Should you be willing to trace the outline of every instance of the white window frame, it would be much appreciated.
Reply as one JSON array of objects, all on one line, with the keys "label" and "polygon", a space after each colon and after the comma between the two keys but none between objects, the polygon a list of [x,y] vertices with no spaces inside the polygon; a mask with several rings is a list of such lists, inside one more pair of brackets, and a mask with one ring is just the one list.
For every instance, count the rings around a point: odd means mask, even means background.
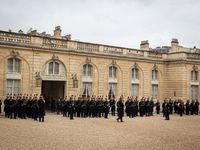
[{"label": "white window frame", "polygon": [[[158,85],[154,84],[152,84],[151,87],[151,98],[152,96],[154,100],[156,100],[158,96]],[[155,86],[157,88],[157,92],[155,94]]]},{"label": "white window frame", "polygon": [[139,79],[139,69],[135,68],[133,68],[132,71],[132,79]]},{"label": "white window frame", "polygon": [[[21,84],[20,80],[7,79],[6,92],[6,93],[10,93],[8,94],[12,93],[13,96],[14,94],[17,95],[20,93],[20,82]],[[15,86],[15,82],[18,81],[19,82],[19,86]],[[8,87],[8,81],[12,82],[11,83],[11,87]],[[15,88],[18,88],[18,92],[15,92]],[[11,88],[11,91],[8,91],[8,88]]]},{"label": "white window frame", "polygon": [[158,78],[158,71],[156,70],[152,70],[152,80],[156,80],[157,82]]},{"label": "white window frame", "polygon": [[199,86],[197,85],[191,85],[191,100],[196,99],[194,100],[198,99],[198,92]]},{"label": "white window frame", "polygon": [[136,97],[137,95],[138,97],[139,89],[139,84],[131,84],[131,97],[132,95],[134,100]]},{"label": "white window frame", "polygon": [[[86,64],[84,65],[83,66],[83,76],[92,77],[92,65]],[[89,71],[89,66],[91,69]]]},{"label": "white window frame", "polygon": [[191,71],[191,81],[198,81],[198,71],[193,71],[195,70]]},{"label": "white window frame", "polygon": [[[117,68],[113,66],[109,67],[109,78],[117,78]],[[115,69],[115,73],[114,71]],[[111,68],[111,69],[110,70],[110,68]]]},{"label": "white window frame", "polygon": [[[53,61],[52,61],[48,63],[48,74],[50,75],[59,75],[60,71],[60,63]],[[50,69],[49,71],[50,67],[50,63],[53,63],[53,68],[52,66],[53,72],[50,74]],[[56,66],[57,63],[58,65],[58,69],[54,66]],[[58,71],[58,73],[56,73],[56,68]]]},{"label": "white window frame", "polygon": [[[11,72],[20,73],[21,71],[20,72],[21,68],[21,60],[20,60],[21,59],[11,58],[7,60],[7,72],[13,73]],[[9,60],[10,60],[14,61],[12,63],[12,71],[9,70],[10,63],[9,65]],[[20,70],[16,70],[16,64],[15,64],[17,59],[17,61],[19,61],[19,68],[18,69]]]},{"label": "white window frame", "polygon": [[[108,92],[108,98],[110,99],[111,98],[115,98],[116,100],[117,90],[117,83],[109,83]],[[111,95],[110,93],[111,90]]]},{"label": "white window frame", "polygon": [[92,93],[92,82],[83,82],[82,85],[83,83],[82,88],[82,95],[86,97],[89,96],[91,97]]}]

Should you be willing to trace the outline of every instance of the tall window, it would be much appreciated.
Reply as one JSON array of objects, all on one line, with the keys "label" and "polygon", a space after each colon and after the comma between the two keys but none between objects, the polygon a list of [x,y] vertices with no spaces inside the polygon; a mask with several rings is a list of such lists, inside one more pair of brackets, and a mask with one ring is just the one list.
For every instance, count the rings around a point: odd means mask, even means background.
[{"label": "tall window", "polygon": [[85,65],[83,65],[83,76],[90,76],[91,78],[92,74],[92,66],[87,64]]},{"label": "tall window", "polygon": [[15,95],[19,94],[20,90],[20,80],[7,80],[7,92],[5,92],[10,94],[11,92],[13,96],[15,93]]},{"label": "tall window", "polygon": [[152,80],[158,80],[157,77],[157,70],[152,70]]},{"label": "tall window", "polygon": [[111,98],[116,98],[117,84],[115,83],[109,83],[109,91],[108,96],[109,100]]},{"label": "tall window", "polygon": [[198,72],[196,71],[191,71],[191,81],[198,81]]},{"label": "tall window", "polygon": [[132,79],[138,79],[138,69],[137,68],[133,68],[132,71]]},{"label": "tall window", "polygon": [[20,60],[13,58],[9,59],[8,58],[7,65],[7,72],[15,72],[20,73]]},{"label": "tall window", "polygon": [[59,73],[59,63],[55,62],[50,62],[49,65],[49,74],[53,74],[58,75]]},{"label": "tall window", "polygon": [[131,91],[131,97],[132,95],[134,99],[137,95],[138,97],[138,93],[139,85],[137,84],[132,84]]},{"label": "tall window", "polygon": [[151,95],[155,101],[157,99],[158,85],[152,85],[152,90]]},{"label": "tall window", "polygon": [[116,72],[117,72],[117,68],[115,67],[109,67],[109,77],[112,78],[116,78],[117,77]]},{"label": "tall window", "polygon": [[92,83],[83,82],[82,93],[83,97],[85,97],[90,96],[91,98],[92,88]]},{"label": "tall window", "polygon": [[198,86],[196,85],[192,85],[191,88],[191,100],[196,99],[198,99]]}]

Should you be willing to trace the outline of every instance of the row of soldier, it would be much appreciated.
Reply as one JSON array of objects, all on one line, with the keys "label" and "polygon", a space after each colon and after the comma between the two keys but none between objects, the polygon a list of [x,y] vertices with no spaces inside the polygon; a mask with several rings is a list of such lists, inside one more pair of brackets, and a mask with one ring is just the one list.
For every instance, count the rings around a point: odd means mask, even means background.
[{"label": "row of soldier", "polygon": [[32,97],[32,94],[29,96],[25,94],[22,97],[22,94],[18,94],[17,98],[14,93],[14,95],[8,93],[7,96],[7,97],[4,101],[4,107],[5,117],[7,117],[11,119],[13,118],[16,119],[17,117],[22,119],[26,119],[26,117],[31,118],[35,120],[39,117],[39,119],[40,123],[42,118],[42,122],[44,122],[44,118],[45,112],[44,108],[45,106],[45,102],[42,95],[41,94],[39,100],[38,98],[38,94],[37,94]]},{"label": "row of soldier", "polygon": [[76,96],[73,96],[73,95],[68,99],[67,100],[67,96],[63,99],[58,99],[57,103],[54,98],[51,98],[51,112],[55,112],[56,105],[57,107],[57,113],[58,115],[61,111],[63,113],[63,117],[68,116],[66,117],[70,117],[70,119],[73,119],[73,116],[82,117],[82,118],[91,117],[100,117],[105,116],[103,117],[108,118],[109,109],[111,108],[112,115],[115,116],[115,101],[112,97],[109,102],[106,96],[105,100],[104,101],[103,97],[98,97],[96,100],[96,98],[92,96],[91,99],[88,95],[88,97],[82,97],[80,94],[79,96],[77,100],[76,101]]},{"label": "row of soldier", "polygon": [[[106,96],[105,101],[101,96],[96,98],[92,96],[93,97],[83,97],[80,95],[76,101],[76,96],[72,95],[69,100],[65,97],[64,99],[60,99],[56,102],[54,98],[51,99],[51,108],[54,113],[57,104],[57,112],[59,115],[60,111],[64,114],[62,115],[70,117],[72,120],[74,115],[78,117],[99,117],[103,116],[107,119],[109,111],[111,108],[111,113],[114,117],[115,113],[115,105],[116,103],[114,98],[112,98],[108,101]],[[39,101],[37,95],[32,98],[32,95],[29,96],[24,94],[23,99],[21,94],[17,96],[17,99],[15,99],[15,95],[13,96],[8,94],[6,99],[4,101],[4,106],[5,116],[9,118],[15,117],[15,120],[17,116],[20,118],[25,119],[27,115],[27,117],[32,118],[37,121],[38,114],[42,114],[38,112],[39,108],[38,103]],[[133,97],[128,98],[125,104],[126,108],[125,111],[128,117],[133,117],[138,116],[138,111],[141,117],[146,114],[146,116],[153,116],[154,105],[156,106],[157,114],[159,114],[161,103],[160,105],[159,99],[155,105],[152,97],[151,100],[148,96],[147,100],[143,97],[139,103],[137,96],[133,101]],[[171,98],[167,103],[165,98],[165,102],[162,105],[163,110],[162,111],[164,117],[167,114],[172,114],[174,108],[174,112],[180,114],[181,117],[186,109],[186,115],[189,115],[189,110],[191,113],[191,115],[198,114],[199,108],[199,104],[198,100],[194,100],[190,103],[189,98],[185,104],[181,99],[173,101]],[[44,105],[43,107],[42,113],[44,117]],[[168,113],[165,111],[167,106]],[[41,95],[40,99],[44,98]],[[123,99],[123,96],[119,97]],[[42,100],[44,104],[46,103]]]}]

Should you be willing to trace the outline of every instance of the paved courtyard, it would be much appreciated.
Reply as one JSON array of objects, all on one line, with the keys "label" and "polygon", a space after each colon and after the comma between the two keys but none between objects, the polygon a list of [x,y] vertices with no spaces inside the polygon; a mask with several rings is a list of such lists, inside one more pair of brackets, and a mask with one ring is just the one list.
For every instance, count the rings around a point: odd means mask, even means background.
[{"label": "paved courtyard", "polygon": [[59,150],[64,149],[82,149],[86,150],[91,149],[114,149],[112,150],[121,149],[159,149],[190,150],[196,150],[200,149],[200,116],[185,116],[181,117],[177,115],[171,115],[169,121],[164,120],[162,114],[151,117],[140,117],[132,118],[124,117],[124,122],[122,123],[116,121],[116,117],[109,116],[109,119],[99,118],[74,118],[74,120],[69,120],[69,118],[58,115],[46,114],[44,123],[28,119],[24,120],[20,119],[8,119],[1,115],[0,118],[0,149],[3,150],[11,149],[9,150],[37,149],[41,150],[48,149],[55,149]]}]

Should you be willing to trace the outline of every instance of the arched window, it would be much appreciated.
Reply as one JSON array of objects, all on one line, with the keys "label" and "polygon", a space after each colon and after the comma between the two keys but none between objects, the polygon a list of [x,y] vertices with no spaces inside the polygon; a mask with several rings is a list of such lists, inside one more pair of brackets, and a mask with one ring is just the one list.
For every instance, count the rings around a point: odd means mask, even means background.
[{"label": "arched window", "polygon": [[191,81],[198,81],[198,72],[196,71],[191,71]]},{"label": "arched window", "polygon": [[15,72],[20,73],[20,60],[15,58],[10,58],[12,59],[8,59],[7,64],[7,72]]},{"label": "arched window", "polygon": [[87,76],[91,77],[92,75],[92,66],[87,64],[83,65],[83,76]]},{"label": "arched window", "polygon": [[55,62],[50,62],[49,65],[49,72],[47,73],[52,74],[58,75],[59,73],[59,63]]},{"label": "arched window", "polygon": [[152,70],[152,80],[158,80],[157,73],[158,75],[157,71],[158,70]]},{"label": "arched window", "polygon": [[139,75],[138,77],[138,69],[137,68],[133,68],[132,71],[132,79],[138,79]]},{"label": "arched window", "polygon": [[109,78],[116,78],[117,76],[117,68],[112,66],[110,67],[109,68]]}]

